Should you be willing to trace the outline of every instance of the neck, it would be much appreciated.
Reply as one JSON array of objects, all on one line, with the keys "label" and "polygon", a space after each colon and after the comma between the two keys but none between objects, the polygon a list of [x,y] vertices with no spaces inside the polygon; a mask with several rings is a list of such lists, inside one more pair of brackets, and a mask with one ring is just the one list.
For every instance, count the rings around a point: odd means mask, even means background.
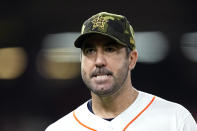
[{"label": "neck", "polygon": [[99,96],[93,93],[91,93],[92,97],[92,106],[94,113],[98,116],[102,118],[114,118],[119,115],[119,114],[125,110],[134,102],[138,95],[138,94],[137,90],[134,89],[130,81],[129,83],[120,88],[120,90],[113,94],[109,96],[104,96],[106,97]]}]

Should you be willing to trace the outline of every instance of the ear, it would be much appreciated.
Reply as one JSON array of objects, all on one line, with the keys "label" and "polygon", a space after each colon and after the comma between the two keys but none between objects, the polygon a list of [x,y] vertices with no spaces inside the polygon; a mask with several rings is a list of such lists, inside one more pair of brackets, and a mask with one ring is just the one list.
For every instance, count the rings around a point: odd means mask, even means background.
[{"label": "ear", "polygon": [[133,70],[136,64],[138,57],[138,53],[136,49],[132,51],[131,51],[129,55],[129,69],[132,70]]},{"label": "ear", "polygon": [[82,51],[81,49],[80,56],[80,61],[81,63],[82,55]]}]

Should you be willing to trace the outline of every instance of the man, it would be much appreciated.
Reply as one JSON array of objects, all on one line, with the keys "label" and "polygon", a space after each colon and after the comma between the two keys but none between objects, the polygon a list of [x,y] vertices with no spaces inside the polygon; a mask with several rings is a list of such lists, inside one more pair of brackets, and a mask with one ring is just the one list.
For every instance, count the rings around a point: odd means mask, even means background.
[{"label": "man", "polygon": [[180,105],[163,99],[141,91],[136,90],[131,83],[131,71],[134,69],[138,56],[137,50],[135,49],[134,32],[132,27],[124,16],[103,12],[101,12],[93,16],[84,22],[82,29],[81,34],[74,43],[77,48],[81,48],[81,72],[83,80],[91,92],[92,99],[86,102],[82,105],[47,128],[46,131],[146,131],[197,131],[197,126],[194,119],[187,109]]}]

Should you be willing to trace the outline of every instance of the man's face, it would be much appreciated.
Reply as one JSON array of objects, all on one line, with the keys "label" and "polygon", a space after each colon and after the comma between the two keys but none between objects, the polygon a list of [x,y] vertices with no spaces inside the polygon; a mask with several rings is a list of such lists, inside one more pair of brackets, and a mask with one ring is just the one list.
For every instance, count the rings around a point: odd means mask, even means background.
[{"label": "man's face", "polygon": [[125,48],[111,39],[105,36],[99,35],[91,35],[84,41],[82,49],[81,64],[81,70],[82,78],[85,83],[90,90],[97,95],[101,96],[105,96],[113,94],[115,92],[122,87],[128,75],[129,69],[129,58],[127,57]]}]

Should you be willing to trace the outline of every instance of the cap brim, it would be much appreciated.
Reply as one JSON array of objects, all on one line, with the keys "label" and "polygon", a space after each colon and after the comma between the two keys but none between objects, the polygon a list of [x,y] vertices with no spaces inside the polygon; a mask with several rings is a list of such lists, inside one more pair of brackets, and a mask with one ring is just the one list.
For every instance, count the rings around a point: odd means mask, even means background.
[{"label": "cap brim", "polygon": [[98,34],[106,36],[114,40],[118,43],[124,46],[126,46],[128,45],[124,43],[115,37],[112,36],[108,34],[102,33],[104,32],[98,32],[93,31],[86,33],[82,34],[76,39],[74,43],[75,47],[80,48],[81,48],[82,44],[86,37],[87,38],[89,35],[94,34]]}]

